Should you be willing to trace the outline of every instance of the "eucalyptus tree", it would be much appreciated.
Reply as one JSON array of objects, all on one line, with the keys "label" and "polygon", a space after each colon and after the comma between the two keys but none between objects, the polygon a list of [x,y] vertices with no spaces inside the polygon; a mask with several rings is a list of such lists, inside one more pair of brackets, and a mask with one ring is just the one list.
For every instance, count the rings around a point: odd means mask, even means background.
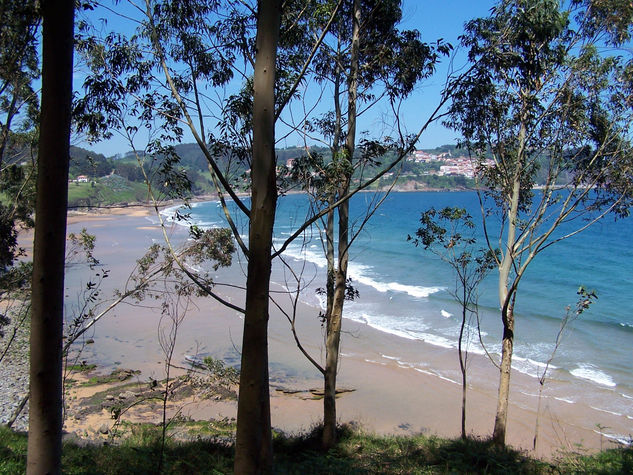
[{"label": "eucalyptus tree", "polygon": [[40,77],[38,46],[38,37],[41,20],[38,3],[34,1],[15,2],[4,0],[0,3],[0,15],[2,19],[0,26],[0,191],[4,197],[0,206],[0,298],[4,299],[5,291],[10,292],[18,282],[26,282],[25,268],[21,266],[13,266],[16,256],[20,253],[17,243],[17,234],[20,226],[28,227],[34,225],[31,216],[34,206],[34,173],[36,134],[39,106],[39,96],[35,89],[34,82]]},{"label": "eucalyptus tree", "polygon": [[[498,294],[503,331],[498,400],[493,437],[498,446],[505,444],[512,356],[515,336],[515,307],[521,280],[533,259],[552,244],[575,235],[610,212],[625,214],[630,203],[632,152],[630,140],[631,111],[631,66],[607,48],[628,40],[633,10],[629,2],[570,2],[564,10],[558,0],[504,0],[491,10],[491,17],[468,21],[462,40],[475,66],[456,89],[448,123],[463,135],[463,144],[480,164],[480,199],[487,243],[490,249],[497,248]],[[486,167],[485,162],[490,156],[495,164]],[[489,220],[494,213],[501,225]]]},{"label": "eucalyptus tree", "polygon": [[[268,318],[268,281],[272,259],[280,256],[291,242],[315,222],[360,190],[366,188],[392,169],[407,155],[431,119],[427,120],[416,134],[403,137],[396,158],[374,175],[353,188],[343,187],[336,200],[307,218],[277,250],[269,249],[278,187],[270,175],[275,170],[274,151],[267,149],[275,141],[268,128],[264,147],[255,143],[255,128],[269,126],[268,117],[255,112],[256,83],[275,69],[273,119],[278,121],[288,103],[302,94],[309,67],[320,48],[329,29],[338,17],[343,1],[286,2],[281,10],[280,29],[274,69],[270,64],[261,70],[255,68],[259,52],[254,35],[256,23],[261,26],[263,39],[274,40],[271,22],[262,22],[261,16],[279,10],[277,3],[233,1],[196,1],[178,2],[146,0],[144,4],[130,3],[137,33],[126,35],[114,32],[103,36],[88,34],[80,41],[93,72],[85,80],[86,93],[76,104],[81,129],[96,138],[114,131],[138,142],[144,131],[152,139],[140,155],[161,165],[156,169],[166,184],[177,183],[187,185],[178,166],[178,158],[171,143],[182,140],[185,130],[193,137],[209,164],[210,173],[226,218],[238,246],[248,261],[246,308],[229,303],[233,309],[250,315],[245,320],[236,463],[244,470],[265,470],[271,464],[266,331]],[[230,165],[236,161],[243,163],[251,174],[240,182]],[[252,195],[250,204],[238,195],[238,182],[247,185]],[[249,240],[245,241],[240,234],[240,216],[249,223]],[[207,287],[207,294],[227,304],[224,300]],[[227,205],[226,196],[234,200],[235,212]],[[438,100],[437,113],[447,96]],[[82,24],[82,29],[90,34],[90,25]],[[269,104],[263,108],[268,115],[272,109]]]},{"label": "eucalyptus tree", "polygon": [[3,19],[0,30],[0,169],[10,163],[16,160],[10,152],[19,153],[24,143],[20,143],[20,136],[24,137],[24,133],[33,129],[38,117],[38,95],[34,89],[34,81],[40,77],[38,46],[38,39],[40,20],[38,2],[31,0],[20,2],[4,0],[0,3],[0,14]]},{"label": "eucalyptus tree", "polygon": [[[325,361],[322,365],[313,357],[308,358],[324,377],[323,447],[328,449],[336,442],[336,380],[339,363],[339,350],[344,302],[358,295],[348,276],[349,249],[353,242],[384,198],[377,197],[357,224],[350,218],[349,201],[343,199],[335,209],[332,205],[349,194],[354,179],[367,180],[380,172],[380,162],[389,154],[396,157],[409,146],[408,137],[364,139],[358,146],[357,122],[359,117],[377,105],[388,103],[395,112],[398,104],[408,96],[420,80],[431,75],[440,56],[450,51],[450,46],[440,41],[431,45],[422,42],[418,31],[397,29],[402,17],[400,0],[381,1],[371,0],[348,0],[341,3],[340,11],[315,59],[312,73],[316,82],[331,89],[332,110],[319,118],[308,117],[300,127],[310,139],[325,143],[330,151],[331,159],[309,154],[294,162],[289,174],[309,192],[315,208],[329,210],[321,223],[323,231],[322,241],[327,263],[326,285],[323,292],[326,297],[326,308],[322,315],[325,331]],[[395,113],[394,124],[399,121]],[[393,132],[398,135],[397,126]]]},{"label": "eucalyptus tree", "polygon": [[[103,37],[86,35],[81,44],[89,63],[95,73],[85,80],[86,94],[77,104],[82,129],[95,137],[117,131],[133,141],[140,129],[147,128],[153,139],[142,155],[162,162],[158,170],[166,183],[187,184],[178,168],[178,158],[169,142],[181,141],[185,129],[191,134],[209,163],[210,172],[234,238],[248,262],[245,307],[230,306],[245,314],[242,355],[235,470],[241,474],[268,471],[272,464],[272,440],[270,422],[267,339],[269,280],[272,258],[272,234],[277,196],[274,127],[276,119],[294,95],[323,35],[317,31],[315,45],[305,41],[304,27],[306,15],[318,2],[287,2],[282,10],[279,0],[262,0],[258,2],[226,1],[195,1],[179,2],[146,0],[144,4],[131,3],[138,27],[136,34],[129,36],[113,33]],[[251,192],[250,208],[239,195],[230,165],[235,160],[243,162],[251,171],[246,183]],[[249,240],[243,240],[238,229],[240,218],[232,213],[225,199],[227,195],[234,201],[238,213],[249,222]],[[240,83],[240,91],[230,95],[226,90]],[[207,293],[225,303],[222,298],[207,288]],[[284,35],[279,32],[282,21]]]},{"label": "eucalyptus tree", "polygon": [[458,340],[458,356],[462,381],[461,430],[461,438],[466,440],[467,373],[469,338],[469,330],[474,316],[477,321],[477,330],[479,331],[478,289],[480,284],[494,267],[495,252],[488,249],[478,249],[475,234],[475,223],[473,218],[464,208],[447,207],[440,210],[432,208],[423,212],[420,219],[421,226],[415,233],[415,237],[408,236],[408,240],[413,242],[416,246],[422,245],[425,250],[429,250],[452,267],[455,277],[455,287],[451,293],[461,308],[461,319]]},{"label": "eucalyptus tree", "polygon": [[33,258],[32,303],[30,343],[30,403],[27,469],[28,474],[61,473],[62,399],[62,352],[67,195],[70,139],[73,66],[74,0],[41,1],[41,12],[43,21],[42,38],[42,105],[40,114],[36,219]]}]

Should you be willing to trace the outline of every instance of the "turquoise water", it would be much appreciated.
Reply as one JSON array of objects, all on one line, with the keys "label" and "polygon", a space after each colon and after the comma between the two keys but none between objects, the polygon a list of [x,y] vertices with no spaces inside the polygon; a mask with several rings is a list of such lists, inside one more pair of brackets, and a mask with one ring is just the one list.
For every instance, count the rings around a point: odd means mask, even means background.
[{"label": "turquoise water", "polygon": [[[633,251],[630,244],[633,233],[633,220],[607,217],[580,234],[550,247],[537,257],[521,282],[515,308],[516,320],[514,369],[535,378],[542,374],[545,362],[551,357],[554,342],[567,306],[575,307],[579,285],[596,291],[599,300],[569,326],[552,362],[550,377],[583,388],[596,390],[596,404],[603,410],[633,419],[631,404],[633,397]],[[439,347],[456,348],[460,321],[460,311],[451,294],[455,281],[451,268],[434,255],[407,242],[407,236],[415,233],[421,212],[431,207],[457,206],[467,208],[479,223],[478,196],[473,192],[409,192],[390,195],[357,238],[351,250],[350,276],[361,297],[346,304],[344,316],[406,339],[419,340]],[[304,276],[307,286],[302,298],[310,304],[323,305],[314,289],[323,285],[325,262],[317,228],[313,228],[288,247],[284,256],[296,263],[308,261]],[[489,352],[499,354],[501,333],[496,275],[494,270],[480,288],[480,314],[482,339]],[[290,195],[280,198],[276,219],[275,242],[278,247],[310,213],[308,198],[303,195]],[[191,219],[201,226],[223,226],[224,222],[218,202],[197,203],[191,211]],[[350,204],[355,227],[366,207],[376,196],[370,193],[355,195]],[[287,286],[282,272],[273,272],[272,280]],[[484,354],[475,337],[469,351]],[[241,221],[242,234],[246,235],[246,222]],[[608,402],[602,397],[605,392],[611,396]]]}]

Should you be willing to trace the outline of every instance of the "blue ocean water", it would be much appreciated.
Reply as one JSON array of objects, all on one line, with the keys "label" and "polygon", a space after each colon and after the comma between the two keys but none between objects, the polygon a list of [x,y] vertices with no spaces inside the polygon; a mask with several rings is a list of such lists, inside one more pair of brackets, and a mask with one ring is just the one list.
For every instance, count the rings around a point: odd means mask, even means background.
[{"label": "blue ocean water", "polygon": [[[555,339],[568,306],[575,307],[578,289],[581,285],[596,292],[598,300],[567,328],[550,366],[550,377],[612,394],[613,400],[602,409],[632,418],[633,379],[633,249],[630,244],[633,233],[633,219],[616,220],[609,215],[580,234],[550,247],[533,261],[521,283],[515,307],[516,323],[514,369],[537,378],[553,352]],[[346,304],[344,316],[384,332],[446,348],[457,348],[460,308],[450,293],[455,287],[455,278],[450,266],[431,253],[416,247],[406,239],[417,229],[421,212],[433,207],[456,206],[466,208],[480,225],[478,198],[475,192],[399,192],[390,195],[358,236],[350,252],[350,275],[361,297]],[[313,281],[301,297],[311,304],[322,304],[314,290],[323,284],[325,261],[318,227],[314,226],[289,246],[283,256],[298,263],[308,261],[314,269]],[[494,270],[479,288],[480,319],[482,340],[491,354],[499,354],[501,334],[496,274]],[[310,203],[304,194],[280,197],[276,218],[275,243],[278,248],[310,214]],[[190,211],[192,221],[202,226],[225,226],[218,202],[196,203]],[[365,210],[378,196],[372,193],[360,193],[351,200],[352,226],[358,226]],[[470,352],[484,354],[477,340],[473,337]],[[281,274],[273,274],[273,279],[283,286]],[[247,236],[246,222],[237,223]]]}]

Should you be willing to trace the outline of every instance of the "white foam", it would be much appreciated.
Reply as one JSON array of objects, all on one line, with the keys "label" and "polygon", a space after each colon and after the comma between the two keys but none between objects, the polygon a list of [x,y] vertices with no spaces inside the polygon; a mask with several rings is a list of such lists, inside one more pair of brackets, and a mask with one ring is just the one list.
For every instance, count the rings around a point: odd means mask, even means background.
[{"label": "white foam", "polygon": [[394,292],[405,293],[415,298],[427,298],[432,294],[436,293],[442,290],[442,287],[427,287],[407,285],[396,282],[380,282],[370,277],[356,273],[352,273],[353,279],[365,285],[369,286],[382,293],[386,293],[390,291]]},{"label": "white foam", "polygon": [[447,311],[443,309],[442,309],[440,313],[445,318],[449,318],[453,316],[452,314]]},{"label": "white foam", "polygon": [[[371,287],[381,293],[394,292],[407,294],[415,298],[427,298],[430,295],[444,289],[441,287],[429,287],[409,285],[398,282],[383,282],[371,276],[372,267],[358,262],[349,262],[348,274],[352,281]],[[300,244],[295,244],[288,247],[284,252],[285,256],[294,258],[298,260],[306,260],[316,265],[320,268],[327,268],[327,260],[319,246],[315,244],[304,246]],[[275,242],[281,244],[284,239],[276,239]],[[292,234],[283,232],[277,234],[288,235]]]},{"label": "white foam", "polygon": [[160,212],[161,215],[168,219],[174,219],[178,210],[183,209],[183,205],[175,205],[170,207],[162,209]]},{"label": "white foam", "polygon": [[429,375],[432,376],[437,376],[436,374],[428,370],[426,370],[419,368],[413,368],[414,370],[423,374]]},{"label": "white foam", "polygon": [[394,317],[383,316],[382,318],[370,315],[364,312],[360,313],[348,312],[346,317],[351,320],[363,323],[377,330],[410,340],[415,340],[422,341],[431,345],[449,349],[456,348],[456,343],[444,337],[428,333],[422,331],[423,325],[415,329],[402,329],[378,323],[384,321],[390,322],[397,321]]},{"label": "white foam", "polygon": [[[547,364],[530,358],[523,358],[519,356],[514,355],[512,359],[512,368],[521,373],[536,378],[540,377],[547,366]],[[550,364],[548,370],[553,370],[558,368],[555,366]]]},{"label": "white foam", "polygon": [[616,416],[621,417],[623,414],[616,412],[593,406],[589,406],[593,409],[597,411],[609,414]]},{"label": "white foam", "polygon": [[[314,251],[312,249],[308,249],[300,245],[290,245],[284,252],[284,256],[289,257],[296,259],[300,261],[306,260],[306,261],[314,264],[320,268],[327,268],[327,260],[323,253],[318,250]],[[282,240],[279,240],[280,245],[281,244]]]},{"label": "white foam", "polygon": [[436,377],[447,382],[458,385],[461,385],[461,383],[452,379],[430,371],[419,368],[414,368],[412,369],[421,373]]},{"label": "white foam", "polygon": [[556,400],[570,404],[574,404],[575,402],[574,400],[562,397],[554,397],[555,401]]},{"label": "white foam", "polygon": [[468,331],[471,335],[477,335],[478,333],[481,334],[482,337],[488,336],[488,334],[486,331],[479,329],[479,332],[476,326],[468,324],[467,323],[466,327]]},{"label": "white foam", "polygon": [[615,434],[611,434],[599,431],[594,429],[594,432],[609,439],[614,440],[619,443],[626,446],[631,446],[632,442],[631,436],[619,435]]},{"label": "white foam", "polygon": [[438,335],[434,335],[429,333],[422,333],[418,339],[423,341],[434,346],[450,349],[456,348],[456,343],[444,337]]},{"label": "white foam", "polygon": [[[192,224],[194,224],[202,229],[206,230],[223,226],[223,221],[213,220],[209,220],[209,216],[205,216],[206,219],[202,219],[202,216],[195,217],[191,216],[187,219],[177,219],[176,217],[179,211],[182,211],[184,215],[190,210],[183,205],[175,205],[159,211],[160,213],[167,222],[173,223],[181,226],[188,227]],[[200,202],[191,204],[190,208],[193,209],[198,207],[205,202]],[[219,206],[219,202],[217,202]]]},{"label": "white foam", "polygon": [[373,324],[368,321],[364,322],[369,326],[375,329],[403,338],[411,340],[418,340],[420,339],[411,333],[411,332],[388,328],[382,327],[378,325]]},{"label": "white foam", "polygon": [[600,385],[610,387],[614,387],[617,385],[610,376],[602,371],[598,369],[594,366],[590,364],[581,364],[579,368],[574,369],[569,372],[576,377],[587,380]]},{"label": "white foam", "polygon": [[386,366],[386,363],[373,360],[369,359],[365,359],[364,361],[369,363],[383,365],[381,366]]},{"label": "white foam", "polygon": [[186,262],[185,261],[185,266],[189,268],[189,269],[193,271],[197,274],[201,274],[205,272],[205,270],[199,265],[194,265],[190,263]]}]

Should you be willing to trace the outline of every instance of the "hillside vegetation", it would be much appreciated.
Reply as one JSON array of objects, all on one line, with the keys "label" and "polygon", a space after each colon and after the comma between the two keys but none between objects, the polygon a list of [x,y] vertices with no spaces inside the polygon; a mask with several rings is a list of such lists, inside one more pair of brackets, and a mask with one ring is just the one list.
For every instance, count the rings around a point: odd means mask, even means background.
[{"label": "hillside vegetation", "polygon": [[[70,179],[74,180],[69,186],[69,207],[80,207],[103,206],[148,200],[147,187],[144,174],[135,155],[131,153],[110,157],[77,147],[71,147]],[[473,181],[462,176],[439,176],[427,173],[440,166],[436,164],[420,164],[404,160],[401,170],[380,179],[371,189],[386,189],[396,182],[396,189],[415,190],[438,189],[468,189],[474,186]],[[174,147],[180,159],[179,164],[191,185],[191,196],[215,193],[206,159],[196,144],[181,144]],[[247,191],[245,186],[248,164],[226,158],[222,166],[234,183],[242,183],[242,190]],[[143,166],[155,190],[161,191],[160,170],[160,159],[155,161],[145,157]],[[305,149],[298,147],[290,147],[277,150],[277,161],[279,166],[285,166],[288,161],[305,155]],[[445,145],[435,149],[425,150],[431,154],[450,153],[455,156],[460,153],[455,145]],[[328,160],[329,150],[322,147],[313,147],[310,153],[320,153]],[[79,176],[87,177],[88,182],[76,182]],[[375,166],[380,170],[380,163]]]}]

